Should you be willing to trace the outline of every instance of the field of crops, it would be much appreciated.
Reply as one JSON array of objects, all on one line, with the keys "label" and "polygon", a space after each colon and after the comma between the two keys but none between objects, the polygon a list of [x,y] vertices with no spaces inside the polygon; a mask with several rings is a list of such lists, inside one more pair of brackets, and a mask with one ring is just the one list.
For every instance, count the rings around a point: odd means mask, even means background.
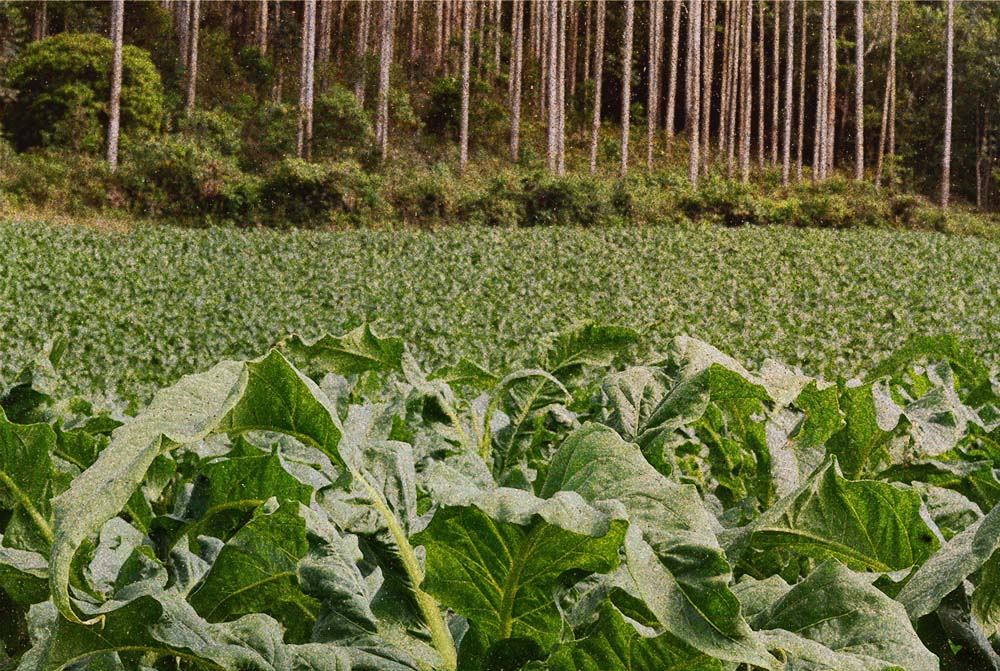
[{"label": "field of crops", "polygon": [[0,376],[8,380],[57,332],[68,335],[69,346],[60,365],[72,391],[103,397],[108,393],[147,400],[154,389],[227,356],[251,357],[291,331],[308,335],[345,331],[366,320],[413,343],[422,363],[432,367],[464,355],[501,370],[535,355],[540,337],[584,318],[619,323],[641,330],[651,348],[662,348],[675,335],[686,333],[709,341],[746,364],[773,357],[829,379],[860,373],[915,333],[956,332],[985,357],[1000,351],[1000,273],[995,272],[1000,243],[973,238],[866,230],[834,232],[811,229],[559,229],[504,230],[449,228],[432,233],[415,231],[291,232],[141,228],[121,235],[77,227],[48,227],[0,222]]},{"label": "field of crops", "polygon": [[51,360],[39,356],[0,397],[0,669],[339,671],[631,671],[768,669],[775,671],[985,671],[1000,664],[1000,387],[992,370],[954,338],[915,338],[854,384],[826,384],[770,360],[752,372],[703,341],[678,336],[651,359],[637,331],[588,323],[542,340],[522,369],[496,372],[465,359],[430,372],[401,339],[380,337],[368,327],[311,341],[292,336],[252,361],[227,360],[166,388],[134,418],[50,396]]}]

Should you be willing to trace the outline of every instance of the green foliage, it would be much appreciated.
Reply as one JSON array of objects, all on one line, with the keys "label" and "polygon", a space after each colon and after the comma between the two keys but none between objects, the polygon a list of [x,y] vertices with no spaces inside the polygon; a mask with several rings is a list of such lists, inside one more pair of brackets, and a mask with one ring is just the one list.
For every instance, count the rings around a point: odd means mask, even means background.
[{"label": "green foliage", "polygon": [[203,221],[214,220],[242,221],[257,205],[261,186],[259,178],[242,172],[236,158],[215,148],[233,149],[238,147],[234,135],[224,130],[225,116],[206,114],[195,117],[191,123],[192,135],[168,135],[133,144],[128,150],[119,179],[129,206],[146,215],[164,215],[182,218],[196,217]]},{"label": "green foliage", "polygon": [[428,131],[436,136],[443,137],[457,138],[460,124],[461,92],[461,81],[455,77],[442,77],[431,84],[429,98],[423,121]]},{"label": "green foliage", "polygon": [[261,191],[261,204],[274,215],[275,222],[304,226],[340,223],[351,225],[375,219],[379,214],[382,204],[377,179],[363,171],[357,163],[347,161],[327,164],[309,163],[300,159],[286,159],[274,165],[264,179]]},{"label": "green foliage", "polygon": [[[517,669],[531,671],[759,668],[937,671],[945,658],[950,668],[976,668],[997,656],[989,640],[998,627],[997,568],[1000,557],[1000,461],[996,374],[953,338],[916,339],[860,384],[828,384],[771,361],[752,371],[702,341],[680,336],[653,358],[634,358],[640,335],[629,329],[586,322],[542,339],[527,365],[498,380],[467,359],[447,369],[455,374],[427,375],[400,339],[378,335],[367,323],[347,334],[306,341],[293,335],[256,360],[227,360],[158,392],[149,407],[109,425],[106,411],[58,401],[50,381],[62,344],[39,357],[0,398],[0,590],[11,604],[4,629],[5,655],[25,670],[133,668],[318,670]],[[837,454],[870,451],[865,433],[850,425],[870,402],[892,447],[843,476]],[[998,494],[981,505],[966,498],[961,483],[935,479],[933,469],[985,468]],[[743,499],[724,494],[747,475],[770,486],[747,489]],[[67,442],[65,426],[96,449],[88,457]],[[941,506],[942,493],[967,513],[960,521]],[[39,421],[22,423],[5,415],[13,407]],[[504,427],[520,425],[516,456]],[[719,452],[746,455],[743,465],[720,461]],[[137,508],[148,510],[149,525],[136,523]],[[314,369],[305,376],[284,354]],[[522,383],[545,390],[529,400]],[[468,392],[457,381],[478,380]],[[943,541],[945,522],[955,534]]]},{"label": "green foliage", "polygon": [[[4,128],[18,149],[41,145],[62,145],[93,152],[101,147],[107,122],[112,48],[111,41],[101,35],[63,33],[28,45],[11,64],[6,77],[10,87],[17,91],[16,99],[5,107],[3,116]],[[162,120],[163,98],[160,76],[146,51],[130,45],[123,48],[123,74],[121,100],[121,125],[123,132],[158,129]]]},{"label": "green foliage", "polygon": [[314,142],[313,153],[318,157],[329,157],[340,160],[350,157],[358,157],[374,145],[374,135],[368,115],[352,92],[340,85],[333,83],[326,92],[316,98],[314,105]]}]

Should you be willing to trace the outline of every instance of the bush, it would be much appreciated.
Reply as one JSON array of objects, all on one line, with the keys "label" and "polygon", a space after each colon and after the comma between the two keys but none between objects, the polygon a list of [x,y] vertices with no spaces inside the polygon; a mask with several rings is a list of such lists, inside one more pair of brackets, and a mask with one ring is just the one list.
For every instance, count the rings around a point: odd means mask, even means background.
[{"label": "bush", "polygon": [[458,198],[455,180],[447,166],[439,163],[428,172],[410,172],[400,177],[398,184],[390,196],[390,201],[403,223],[421,225],[433,225],[446,222],[455,215]]},{"label": "bush", "polygon": [[586,227],[609,223],[613,220],[609,199],[602,191],[600,182],[591,178],[574,176],[558,177],[551,176],[546,173],[526,178],[524,192],[525,203],[523,224],[528,226],[543,225],[574,225]]},{"label": "bush", "polygon": [[293,105],[279,104],[261,104],[249,118],[242,129],[242,161],[244,165],[258,169],[279,160],[284,157],[295,153],[298,122],[298,110]]},{"label": "bush", "polygon": [[55,210],[69,214],[78,214],[90,209],[100,209],[109,203],[109,193],[113,191],[108,170],[105,162],[90,156],[71,155],[51,149],[36,150],[18,155],[13,153],[4,142],[0,149],[0,163],[5,167],[0,173],[0,193],[8,194],[8,198],[0,198],[0,202],[8,199],[12,204],[27,205]]},{"label": "bush", "polygon": [[231,115],[221,110],[203,110],[197,109],[189,116],[183,117],[178,123],[178,130],[182,133],[187,135],[202,145],[226,156],[238,156],[242,150],[241,126],[239,121]]},{"label": "bush", "polygon": [[483,189],[468,193],[459,206],[462,218],[470,224],[509,227],[521,225],[525,218],[525,209],[524,186],[517,172],[505,171],[489,180]]},{"label": "bush", "polygon": [[261,201],[265,209],[271,216],[271,224],[316,226],[335,223],[359,224],[370,223],[384,213],[385,207],[380,191],[380,185],[376,178],[364,172],[356,162],[347,161],[329,164],[311,163],[298,159],[286,159],[274,165],[265,178],[261,194]]},{"label": "bush", "polygon": [[239,168],[235,157],[225,155],[209,145],[198,141],[195,137],[173,135],[148,141],[130,148],[120,174],[121,185],[133,206],[145,214],[243,221],[255,211],[259,199],[260,179],[245,173]]},{"label": "bush", "polygon": [[459,79],[454,77],[443,77],[434,82],[431,88],[428,106],[424,121],[428,132],[439,137],[457,137],[460,129],[461,97],[461,83]]},{"label": "bush", "polygon": [[314,120],[313,155],[317,157],[331,157],[335,158],[356,157],[374,145],[374,135],[369,117],[352,92],[340,85],[334,84],[324,93],[315,100],[313,112]]},{"label": "bush", "polygon": [[[10,86],[17,91],[17,98],[7,106],[4,115],[4,126],[18,150],[46,144],[77,145],[82,150],[97,151],[103,142],[110,90],[112,42],[101,35],[62,33],[30,44],[11,64],[7,79]],[[121,126],[123,134],[138,129],[156,130],[162,121],[163,95],[160,75],[146,51],[130,45],[123,48],[123,73],[121,99]]]}]

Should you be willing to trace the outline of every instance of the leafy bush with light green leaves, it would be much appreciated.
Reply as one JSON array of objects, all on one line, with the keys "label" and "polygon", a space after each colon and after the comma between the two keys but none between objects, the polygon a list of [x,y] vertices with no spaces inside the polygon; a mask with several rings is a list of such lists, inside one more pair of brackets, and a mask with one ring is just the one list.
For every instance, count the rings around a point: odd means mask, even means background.
[{"label": "leafy bush with light green leaves", "polygon": [[[112,52],[112,42],[103,36],[92,34],[61,33],[28,45],[10,65],[5,79],[18,95],[4,108],[3,125],[13,144],[19,149],[48,144],[56,144],[94,152],[102,147],[107,120]],[[127,44],[123,49],[123,65],[121,100],[121,126],[124,134],[138,129],[153,131],[159,128],[163,113],[163,92],[159,73],[146,50]]]},{"label": "leafy bush with light green leaves", "polygon": [[259,359],[224,361],[163,390],[134,416],[56,397],[64,340],[57,340],[0,395],[0,604],[8,616],[0,632],[5,657],[21,671],[74,669],[453,670],[849,669],[880,671],[992,668],[1000,657],[1000,398],[997,375],[954,337],[915,338],[860,381],[825,383],[770,360],[753,372],[704,342],[679,336],[663,352],[652,354],[632,329],[586,322],[543,339],[524,367],[502,375],[466,358],[428,372],[402,342],[363,325],[345,335],[283,339]]}]

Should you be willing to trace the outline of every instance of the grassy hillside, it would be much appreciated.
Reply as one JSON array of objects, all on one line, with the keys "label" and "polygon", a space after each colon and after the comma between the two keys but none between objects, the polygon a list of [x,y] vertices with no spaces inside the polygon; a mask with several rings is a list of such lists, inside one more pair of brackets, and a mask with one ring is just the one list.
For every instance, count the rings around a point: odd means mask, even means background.
[{"label": "grassy hillside", "polygon": [[0,225],[0,351],[5,352],[1,373],[7,380],[56,332],[68,334],[70,345],[61,367],[77,392],[147,397],[152,389],[228,356],[252,356],[292,330],[307,335],[342,332],[366,319],[414,344],[429,366],[466,355],[497,368],[513,365],[533,351],[541,335],[588,318],[638,327],[657,348],[675,334],[692,333],[749,362],[775,357],[826,377],[857,374],[915,333],[957,332],[983,353],[1000,351],[1000,276],[994,271],[1000,243],[979,238],[874,230],[827,231],[815,229],[690,227],[672,228],[540,228],[530,229],[448,228],[431,233],[419,231],[274,231],[143,227],[116,233],[75,226],[48,226],[9,221]]}]

